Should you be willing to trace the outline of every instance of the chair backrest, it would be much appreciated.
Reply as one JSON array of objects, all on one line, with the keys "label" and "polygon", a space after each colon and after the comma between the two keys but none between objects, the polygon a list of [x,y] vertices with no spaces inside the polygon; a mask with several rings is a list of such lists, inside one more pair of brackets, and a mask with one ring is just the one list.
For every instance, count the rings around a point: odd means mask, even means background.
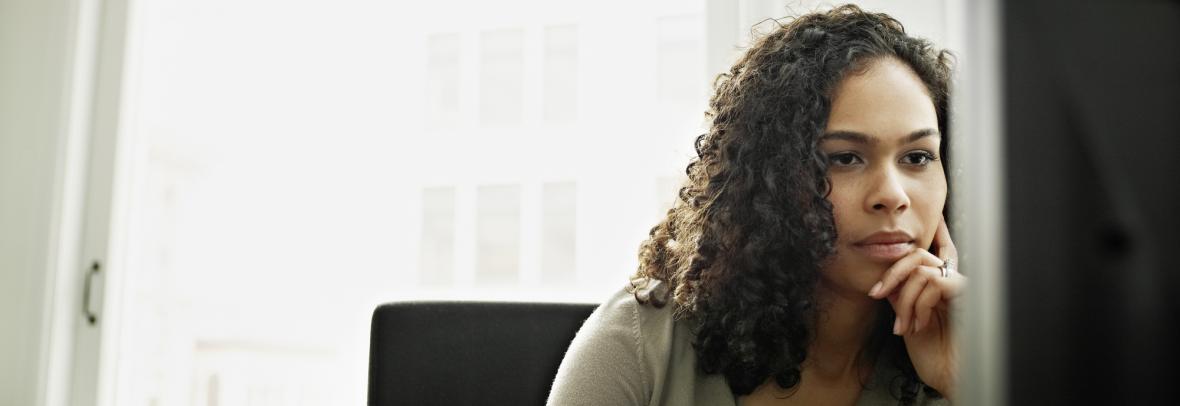
[{"label": "chair backrest", "polygon": [[564,354],[580,326],[597,306],[591,304],[462,302],[404,302],[380,305],[374,312],[371,331],[368,400],[369,406],[422,405],[543,405]]}]

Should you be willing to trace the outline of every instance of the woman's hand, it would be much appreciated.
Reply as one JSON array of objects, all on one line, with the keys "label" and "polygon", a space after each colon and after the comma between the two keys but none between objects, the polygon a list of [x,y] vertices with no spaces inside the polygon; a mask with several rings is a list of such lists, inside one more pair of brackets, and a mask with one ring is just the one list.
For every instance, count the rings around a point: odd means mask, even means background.
[{"label": "woman's hand", "polygon": [[921,380],[948,398],[952,398],[956,390],[958,365],[957,349],[949,315],[952,302],[963,290],[967,279],[949,266],[944,278],[942,268],[945,258],[957,263],[957,252],[951,239],[944,218],[935,233],[933,247],[937,256],[924,249],[918,249],[899,260],[884,273],[881,280],[870,292],[870,296],[879,299],[887,298],[897,316],[894,326],[894,334],[902,335],[910,358]]}]

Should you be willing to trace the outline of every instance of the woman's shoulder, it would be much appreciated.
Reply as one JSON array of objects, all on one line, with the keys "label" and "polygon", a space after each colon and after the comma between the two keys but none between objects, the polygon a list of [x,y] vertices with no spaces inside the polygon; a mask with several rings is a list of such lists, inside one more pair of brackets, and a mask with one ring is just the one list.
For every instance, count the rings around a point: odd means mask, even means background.
[{"label": "woman's shoulder", "polygon": [[642,353],[644,348],[667,338],[676,325],[674,303],[651,301],[651,290],[637,287],[632,283],[618,289],[603,301],[582,327],[584,333],[596,332],[600,334],[587,334],[591,336],[616,335],[614,339],[627,338],[633,340],[636,351]]},{"label": "woman's shoulder", "polygon": [[638,317],[650,318],[673,319],[675,304],[670,302],[669,286],[666,282],[646,277],[632,279],[609,297],[603,304],[604,310],[627,311],[634,313]]},{"label": "woman's shoulder", "polygon": [[611,294],[587,319],[575,337],[560,366],[548,404],[608,404],[631,405],[649,404],[654,394],[653,390],[664,374],[660,365],[666,365],[668,356],[661,341],[669,335],[674,323],[670,306],[657,307],[642,303],[630,285]]}]

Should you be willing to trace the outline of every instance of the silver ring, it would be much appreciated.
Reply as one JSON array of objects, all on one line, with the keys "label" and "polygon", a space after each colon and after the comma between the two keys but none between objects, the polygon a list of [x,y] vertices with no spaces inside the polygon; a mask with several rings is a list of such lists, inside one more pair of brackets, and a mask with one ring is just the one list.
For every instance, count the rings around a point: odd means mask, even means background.
[{"label": "silver ring", "polygon": [[949,277],[950,273],[955,271],[955,263],[953,258],[948,258],[943,260],[943,264],[939,268],[941,272],[941,276],[944,278]]}]

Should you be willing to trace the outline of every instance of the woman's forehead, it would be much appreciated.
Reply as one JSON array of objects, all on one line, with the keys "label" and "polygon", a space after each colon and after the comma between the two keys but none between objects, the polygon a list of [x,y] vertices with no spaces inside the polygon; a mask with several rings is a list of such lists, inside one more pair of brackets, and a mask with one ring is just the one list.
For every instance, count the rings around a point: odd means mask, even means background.
[{"label": "woman's forehead", "polygon": [[937,115],[934,104],[923,82],[907,65],[895,59],[882,59],[871,63],[862,73],[848,76],[839,83],[834,93],[825,133],[843,132],[856,133],[882,138],[903,139],[919,131],[937,128]]}]

